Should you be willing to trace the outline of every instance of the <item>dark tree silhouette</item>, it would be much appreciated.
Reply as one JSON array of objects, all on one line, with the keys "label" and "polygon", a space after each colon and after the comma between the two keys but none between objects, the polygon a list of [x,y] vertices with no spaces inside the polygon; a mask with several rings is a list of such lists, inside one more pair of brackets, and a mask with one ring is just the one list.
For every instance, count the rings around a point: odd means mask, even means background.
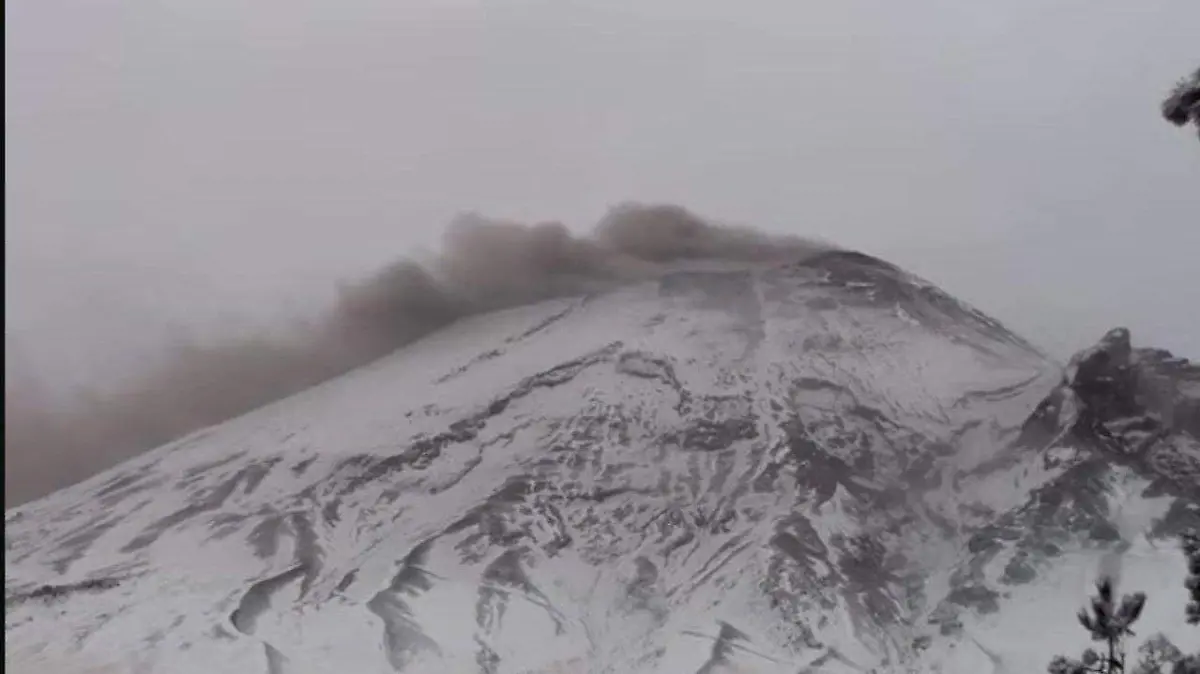
[{"label": "dark tree silhouette", "polygon": [[[1051,674],[1200,674],[1200,653],[1185,655],[1163,634],[1152,635],[1139,649],[1141,658],[1135,667],[1127,669],[1124,642],[1125,637],[1134,635],[1131,626],[1140,617],[1147,597],[1141,592],[1124,596],[1118,605],[1115,600],[1113,584],[1110,579],[1102,578],[1097,584],[1097,594],[1091,600],[1091,613],[1085,608],[1078,613],[1078,620],[1095,641],[1104,642],[1107,653],[1103,655],[1093,649],[1086,649],[1079,660],[1057,655],[1046,670]],[[1187,559],[1188,575],[1185,586],[1189,593],[1189,601],[1186,611],[1186,619],[1189,624],[1200,625],[1200,533],[1185,533],[1180,536],[1183,551]]]},{"label": "dark tree silhouette", "polygon": [[1132,674],[1172,674],[1169,668],[1183,658],[1182,652],[1163,634],[1158,634],[1149,638],[1138,649],[1140,659],[1137,666],[1132,670]]},{"label": "dark tree silhouette", "polygon": [[1125,637],[1134,635],[1130,627],[1140,617],[1146,601],[1146,595],[1140,592],[1122,597],[1119,603],[1115,599],[1113,583],[1110,578],[1103,578],[1097,582],[1097,593],[1091,600],[1091,611],[1082,608],[1077,615],[1080,624],[1090,633],[1093,640],[1104,643],[1105,655],[1088,648],[1078,661],[1058,655],[1048,667],[1049,674],[1123,674],[1127,671],[1124,644]]},{"label": "dark tree silhouette", "polygon": [[1164,118],[1177,126],[1184,126],[1190,122],[1195,126],[1200,136],[1200,69],[1197,69],[1191,76],[1181,80],[1163,102],[1161,110]]},{"label": "dark tree silhouette", "polygon": [[1189,602],[1186,609],[1186,619],[1189,624],[1200,625],[1200,535],[1192,533],[1182,535],[1182,543],[1184,552],[1187,558],[1188,568],[1188,576],[1185,582],[1185,586],[1189,594]]}]

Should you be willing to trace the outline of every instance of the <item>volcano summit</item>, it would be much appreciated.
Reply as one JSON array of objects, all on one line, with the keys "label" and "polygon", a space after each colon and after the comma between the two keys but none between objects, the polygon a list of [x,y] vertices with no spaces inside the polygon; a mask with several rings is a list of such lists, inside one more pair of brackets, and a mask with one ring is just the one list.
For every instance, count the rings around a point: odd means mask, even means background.
[{"label": "volcano summit", "polygon": [[1118,329],[1062,367],[1001,324],[891,264],[859,253],[832,250],[787,262],[680,262],[662,274],[601,291],[465,318],[367,367],[226,423],[192,434],[55,494],[6,512],[6,666],[17,672],[317,673],[646,674],[925,672],[952,674],[1043,671],[1051,657],[1090,645],[1072,619],[1101,567],[1119,568],[1121,586],[1151,595],[1139,627],[1194,647],[1196,631],[1183,623],[1185,563],[1172,537],[1200,521],[1200,368],[1160,350],[1133,348],[1128,331]]}]

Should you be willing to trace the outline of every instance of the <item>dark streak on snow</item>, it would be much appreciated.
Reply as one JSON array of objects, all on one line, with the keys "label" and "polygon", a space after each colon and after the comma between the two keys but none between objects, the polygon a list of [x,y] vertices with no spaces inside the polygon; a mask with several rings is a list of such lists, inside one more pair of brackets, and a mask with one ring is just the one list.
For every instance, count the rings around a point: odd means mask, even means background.
[{"label": "dark streak on snow", "polygon": [[403,452],[383,458],[366,455],[352,457],[340,463],[338,470],[351,473],[341,491],[343,495],[353,492],[368,484],[383,480],[391,473],[411,468],[421,471],[433,463],[448,446],[470,442],[476,439],[491,418],[502,413],[513,403],[539,389],[556,387],[572,380],[587,368],[610,359],[622,346],[622,342],[615,342],[588,354],[522,380],[510,392],[495,399],[479,412],[451,424],[448,430],[431,436],[419,437]]},{"label": "dark streak on snow", "polygon": [[201,514],[219,509],[244,481],[252,482],[264,469],[253,463],[241,470],[232,477],[212,488],[183,508],[158,520],[147,527],[120,550],[126,553],[142,549],[155,542],[163,533],[180,524]]},{"label": "dark streak on snow", "polygon": [[427,562],[429,549],[437,539],[430,539],[414,547],[401,563],[401,567],[388,586],[374,595],[367,603],[368,610],[378,616],[384,623],[383,645],[385,654],[392,668],[398,672],[403,671],[412,660],[422,652],[442,653],[434,640],[424,633],[414,618],[405,598],[419,595],[432,587],[431,579],[421,567]]},{"label": "dark streak on snow", "polygon": [[244,635],[254,635],[256,628],[257,620],[270,606],[272,597],[290,583],[302,577],[307,573],[307,569],[302,565],[297,565],[289,569],[252,584],[243,595],[238,606],[230,616],[230,621],[233,626]]}]

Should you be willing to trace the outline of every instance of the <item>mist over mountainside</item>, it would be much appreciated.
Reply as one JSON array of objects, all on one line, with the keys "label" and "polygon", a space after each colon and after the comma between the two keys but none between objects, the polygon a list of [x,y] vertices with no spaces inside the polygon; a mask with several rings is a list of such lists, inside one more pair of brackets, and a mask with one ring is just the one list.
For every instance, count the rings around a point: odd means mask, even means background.
[{"label": "mist over mountainside", "polygon": [[205,339],[178,341],[158,361],[131,363],[123,381],[113,381],[77,397],[56,395],[6,339],[5,440],[6,507],[73,483],[119,461],[200,428],[232,418],[370,361],[463,317],[551,298],[601,290],[660,274],[666,264],[691,259],[746,261],[801,258],[832,246],[796,237],[775,236],[708,221],[678,206],[624,204],[613,207],[588,236],[573,235],[562,223],[521,224],[464,214],[447,228],[441,252],[429,259],[402,259],[368,277],[339,288],[335,305],[315,319],[294,323],[272,333],[239,336],[230,329]]},{"label": "mist over mountainside", "polygon": [[[935,672],[1041,672],[1052,656],[1089,645],[1071,619],[1098,571],[1119,569],[1121,587],[1150,593],[1138,633],[1164,632],[1183,648],[1194,644],[1194,629],[1183,623],[1185,565],[1172,536],[1200,524],[1200,367],[1160,350],[1134,347],[1128,330],[1116,329],[1063,367],[986,315],[884,261],[854,252],[803,245],[786,252],[729,238],[734,256],[646,254],[614,273],[623,283],[557,291],[518,278],[495,298],[542,292],[551,299],[457,319],[375,363],[226,423],[191,434],[50,496],[6,511],[6,665],[17,671],[510,673]],[[553,234],[552,257],[588,270],[591,258]],[[462,307],[487,304],[458,294]]]}]

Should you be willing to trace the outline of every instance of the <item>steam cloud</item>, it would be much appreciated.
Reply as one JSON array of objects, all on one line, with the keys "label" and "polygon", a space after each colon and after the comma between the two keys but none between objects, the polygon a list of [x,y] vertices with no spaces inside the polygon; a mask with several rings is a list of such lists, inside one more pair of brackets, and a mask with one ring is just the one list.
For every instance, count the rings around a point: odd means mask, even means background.
[{"label": "steam cloud", "polygon": [[277,338],[238,339],[212,345],[176,344],[167,360],[132,378],[132,383],[62,405],[41,394],[34,373],[20,373],[20,363],[8,363],[5,391],[5,472],[6,508],[40,496],[191,431],[228,419],[371,361],[463,317],[555,297],[588,293],[660,274],[674,262],[704,259],[753,262],[801,258],[831,248],[826,244],[800,238],[771,236],[748,229],[712,223],[676,206],[627,204],[612,208],[588,237],[573,236],[561,223],[524,224],[491,220],[475,215],[462,216],[448,226],[441,255],[427,263],[404,258],[361,281],[341,287],[335,307],[316,324],[300,326]]}]

